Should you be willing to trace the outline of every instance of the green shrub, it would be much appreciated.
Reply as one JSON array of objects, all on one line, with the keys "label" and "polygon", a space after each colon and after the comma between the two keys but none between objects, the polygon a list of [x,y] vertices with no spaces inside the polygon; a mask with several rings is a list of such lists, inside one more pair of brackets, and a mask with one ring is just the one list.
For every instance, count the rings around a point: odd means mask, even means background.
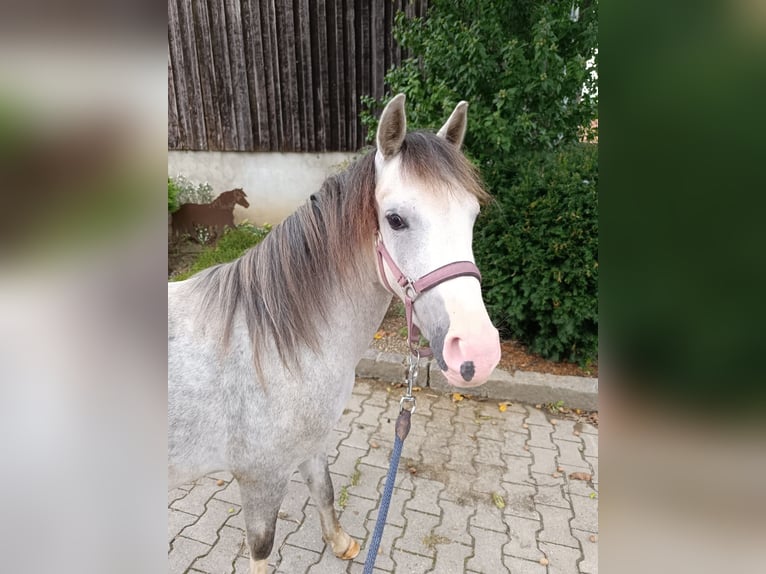
[{"label": "green shrub", "polygon": [[203,250],[191,266],[189,270],[174,277],[173,280],[177,281],[186,279],[200,271],[214,265],[231,261],[241,256],[245,251],[261,242],[267,235],[271,229],[271,225],[265,224],[262,228],[248,223],[244,223],[232,228],[226,229],[223,235],[215,245],[207,247]]},{"label": "green shrub", "polygon": [[572,360],[584,363],[597,357],[598,331],[598,217],[597,210],[598,150],[594,144],[573,144],[553,152],[543,152],[530,156],[520,168],[514,186],[495,195],[496,202],[484,210],[477,224],[474,245],[477,261],[484,278],[485,299],[489,313],[502,332],[525,342],[532,351],[555,360]]},{"label": "green shrub", "polygon": [[178,187],[175,182],[172,178],[168,178],[168,212],[173,213],[178,210],[180,206],[179,197],[179,191]]},{"label": "green shrub", "polygon": [[[578,137],[597,115],[598,99],[594,74],[597,62],[598,1],[582,5],[575,16],[571,1],[431,0],[426,18],[409,18],[397,13],[394,37],[413,56],[385,75],[391,93],[406,93],[408,124],[438,130],[460,100],[469,101],[468,126],[464,149],[480,171],[490,193],[497,199],[497,205],[485,207],[476,225],[475,248],[492,319],[506,335],[514,337],[546,357],[556,360],[567,358],[583,362],[596,355],[596,200],[597,148],[577,145]],[[362,118],[371,141],[375,134],[377,114],[385,102],[366,98]]]}]

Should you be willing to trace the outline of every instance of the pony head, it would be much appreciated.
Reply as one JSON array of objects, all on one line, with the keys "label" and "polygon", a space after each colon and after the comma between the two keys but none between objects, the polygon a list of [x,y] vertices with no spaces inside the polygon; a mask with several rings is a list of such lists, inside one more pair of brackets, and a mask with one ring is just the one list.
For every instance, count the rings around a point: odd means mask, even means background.
[{"label": "pony head", "polygon": [[[472,247],[473,226],[480,209],[480,202],[490,199],[482,187],[476,171],[460,150],[466,130],[467,102],[460,102],[437,134],[422,132],[407,133],[403,93],[389,101],[381,116],[376,137],[377,149],[375,153],[376,197],[379,234],[393,260],[405,276],[414,281],[440,267],[458,261],[474,262]],[[471,275],[451,278],[418,295],[413,304],[413,321],[429,341],[436,361],[450,383],[459,387],[477,386],[486,381],[500,359],[499,336],[488,315],[483,302],[479,280]],[[406,293],[389,266],[383,265],[381,280],[402,299]]]}]

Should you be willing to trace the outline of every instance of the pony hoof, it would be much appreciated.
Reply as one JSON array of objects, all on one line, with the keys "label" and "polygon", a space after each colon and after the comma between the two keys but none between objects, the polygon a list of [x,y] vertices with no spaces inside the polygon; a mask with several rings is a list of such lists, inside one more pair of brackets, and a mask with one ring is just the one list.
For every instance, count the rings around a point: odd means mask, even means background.
[{"label": "pony hoof", "polygon": [[351,560],[359,554],[360,550],[360,546],[357,541],[351,538],[350,543],[347,549],[341,554],[336,554],[337,557],[343,560]]}]

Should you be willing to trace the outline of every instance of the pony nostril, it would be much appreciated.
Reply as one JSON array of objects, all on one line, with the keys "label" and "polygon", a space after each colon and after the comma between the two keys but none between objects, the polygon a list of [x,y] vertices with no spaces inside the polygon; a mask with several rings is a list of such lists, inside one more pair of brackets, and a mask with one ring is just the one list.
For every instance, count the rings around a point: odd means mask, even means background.
[{"label": "pony nostril", "polygon": [[475,374],[475,367],[473,361],[464,361],[460,367],[460,371],[461,375],[466,382],[470,382]]}]

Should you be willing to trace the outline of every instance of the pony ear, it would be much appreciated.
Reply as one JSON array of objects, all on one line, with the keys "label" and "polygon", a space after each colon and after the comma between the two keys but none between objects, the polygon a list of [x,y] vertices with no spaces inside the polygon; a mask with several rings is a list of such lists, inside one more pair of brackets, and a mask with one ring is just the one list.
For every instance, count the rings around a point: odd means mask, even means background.
[{"label": "pony ear", "polygon": [[462,146],[463,140],[465,135],[467,123],[467,113],[468,103],[465,101],[460,101],[448,119],[438,132],[437,135],[447,140],[458,148]]},{"label": "pony ear", "polygon": [[391,100],[383,110],[378,126],[376,140],[378,151],[384,160],[388,160],[398,153],[404,140],[406,133],[406,120],[404,108],[405,100],[405,95],[401,92]]}]

